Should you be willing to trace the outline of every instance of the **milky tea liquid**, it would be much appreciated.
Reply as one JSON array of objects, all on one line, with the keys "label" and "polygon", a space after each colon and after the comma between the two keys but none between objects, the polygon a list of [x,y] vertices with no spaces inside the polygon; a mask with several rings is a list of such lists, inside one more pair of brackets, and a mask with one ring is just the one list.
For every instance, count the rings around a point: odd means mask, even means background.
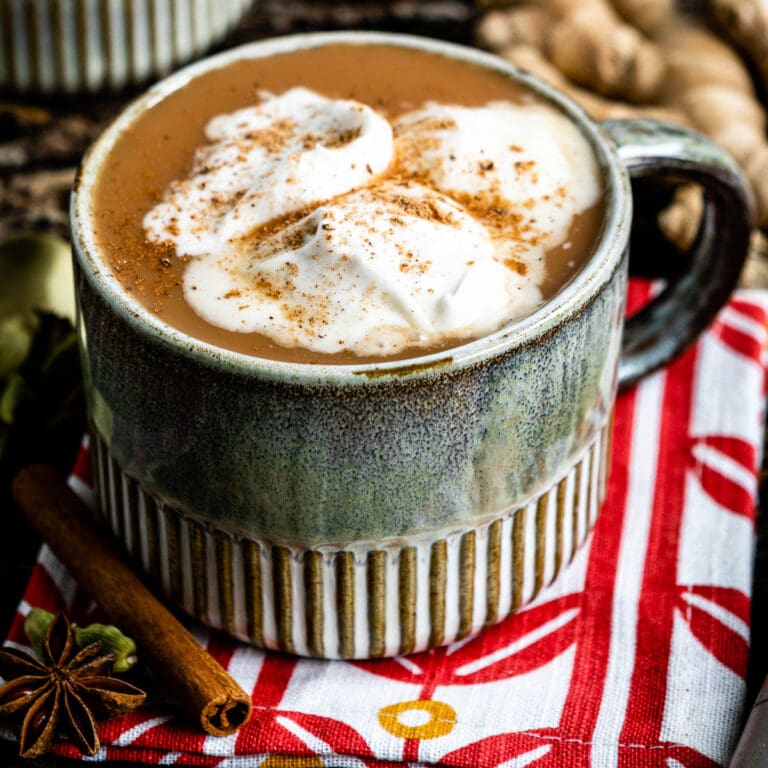
[{"label": "milky tea liquid", "polygon": [[[344,364],[406,359],[462,344],[533,310],[553,296],[584,266],[600,236],[604,209],[596,161],[575,127],[522,85],[481,67],[427,52],[387,45],[335,44],[232,63],[201,75],[145,112],[119,139],[102,167],[94,200],[94,228],[100,252],[127,293],[168,325],[207,343],[256,357],[300,363]],[[344,166],[339,180],[326,166],[336,155]],[[271,203],[251,227],[249,216],[262,205],[265,194]],[[243,118],[230,116],[253,106],[258,110]],[[297,122],[306,113],[312,122],[305,126]]]}]

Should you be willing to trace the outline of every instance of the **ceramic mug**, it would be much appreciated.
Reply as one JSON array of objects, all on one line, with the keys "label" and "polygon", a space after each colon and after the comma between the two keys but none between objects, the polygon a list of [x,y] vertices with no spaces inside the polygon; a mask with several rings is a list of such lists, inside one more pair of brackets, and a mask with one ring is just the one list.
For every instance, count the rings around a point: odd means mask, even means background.
[{"label": "ceramic mug", "polygon": [[[666,124],[629,120],[596,124],[559,92],[489,54],[441,42],[379,33],[332,33],[281,38],[244,46],[199,63],[161,82],[118,117],[85,157],[71,204],[78,280],[79,332],[92,437],[91,448],[99,510],[166,597],[206,624],[265,647],[327,658],[367,658],[417,651],[467,637],[526,603],[566,565],[593,525],[605,495],[612,411],[617,389],[670,360],[704,328],[736,284],[752,225],[750,196],[734,161],[705,138]],[[404,361],[340,366],[287,363],[255,358],[210,346],[169,327],[128,297],[102,261],[93,234],[91,202],[98,173],[114,141],[153,103],[201,73],[233,61],[339,42],[411,47],[474,63],[518,81],[566,114],[591,145],[600,166],[605,193],[605,224],[593,255],[577,276],[537,311],[464,346]],[[630,178],[652,174],[701,183],[706,193],[705,218],[689,269],[627,323],[623,321],[632,205]]]}]

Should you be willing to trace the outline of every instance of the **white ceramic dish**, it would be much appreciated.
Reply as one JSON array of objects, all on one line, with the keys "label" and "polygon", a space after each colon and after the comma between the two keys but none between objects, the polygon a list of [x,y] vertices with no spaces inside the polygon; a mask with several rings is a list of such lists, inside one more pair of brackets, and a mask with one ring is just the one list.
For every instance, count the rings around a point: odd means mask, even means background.
[{"label": "white ceramic dish", "polygon": [[117,90],[163,76],[179,65],[201,54],[233,28],[254,0],[0,0],[0,88],[23,93],[68,94]]}]

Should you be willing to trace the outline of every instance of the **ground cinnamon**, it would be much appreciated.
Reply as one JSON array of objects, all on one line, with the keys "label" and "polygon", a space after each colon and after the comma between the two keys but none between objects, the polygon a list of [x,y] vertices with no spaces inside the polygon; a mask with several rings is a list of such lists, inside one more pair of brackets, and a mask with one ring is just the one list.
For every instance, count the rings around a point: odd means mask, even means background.
[{"label": "ground cinnamon", "polygon": [[135,640],[143,657],[159,680],[175,694],[179,702],[208,734],[220,736],[235,733],[248,719],[251,712],[250,698],[171,613],[151,593],[128,564],[106,533],[100,530],[85,506],[53,468],[41,465],[24,468],[13,481],[13,494],[16,504],[74,578],[100,605],[111,620]]}]

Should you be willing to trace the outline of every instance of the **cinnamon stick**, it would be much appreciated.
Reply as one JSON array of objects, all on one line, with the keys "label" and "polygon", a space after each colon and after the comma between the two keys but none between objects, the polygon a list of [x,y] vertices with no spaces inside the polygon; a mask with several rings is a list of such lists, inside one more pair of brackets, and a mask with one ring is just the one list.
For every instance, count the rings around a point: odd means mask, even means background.
[{"label": "cinnamon stick", "polygon": [[74,578],[104,610],[111,620],[135,640],[152,671],[176,696],[180,703],[208,734],[220,736],[235,733],[248,719],[251,712],[251,699],[172,614],[145,586],[107,535],[101,531],[86,507],[54,468],[37,465],[22,469],[14,479],[12,491],[16,504]]}]

